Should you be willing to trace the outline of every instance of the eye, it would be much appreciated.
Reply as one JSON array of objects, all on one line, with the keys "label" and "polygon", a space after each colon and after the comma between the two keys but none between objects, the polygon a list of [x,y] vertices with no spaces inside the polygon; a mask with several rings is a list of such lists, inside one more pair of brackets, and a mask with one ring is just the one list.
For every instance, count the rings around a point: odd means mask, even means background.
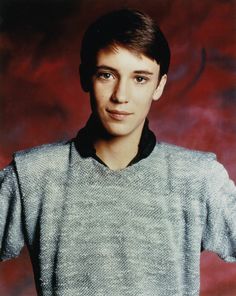
[{"label": "eye", "polygon": [[110,80],[115,77],[110,73],[108,72],[98,72],[96,76],[98,76],[96,77],[104,80]]},{"label": "eye", "polygon": [[150,79],[144,76],[137,76],[136,75],[135,80],[138,84],[143,84],[145,83]]}]

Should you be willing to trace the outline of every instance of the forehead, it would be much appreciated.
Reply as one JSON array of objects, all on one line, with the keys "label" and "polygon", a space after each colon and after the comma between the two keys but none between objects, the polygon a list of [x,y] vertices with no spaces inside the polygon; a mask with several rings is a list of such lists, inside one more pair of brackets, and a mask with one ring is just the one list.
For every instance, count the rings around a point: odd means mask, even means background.
[{"label": "forehead", "polygon": [[115,46],[117,47],[108,47],[100,50],[97,55],[96,64],[97,67],[105,66],[113,68],[117,70],[136,71],[150,71],[155,73],[159,73],[159,64],[157,64],[156,60],[152,60],[152,59],[142,54],[140,54],[126,48],[119,46]]}]

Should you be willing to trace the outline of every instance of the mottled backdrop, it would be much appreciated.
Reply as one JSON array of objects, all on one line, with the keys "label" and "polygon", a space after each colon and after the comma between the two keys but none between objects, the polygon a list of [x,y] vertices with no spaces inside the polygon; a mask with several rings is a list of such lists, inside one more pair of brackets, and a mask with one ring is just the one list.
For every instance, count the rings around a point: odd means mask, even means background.
[{"label": "mottled backdrop", "polygon": [[[150,14],[158,21],[169,40],[172,51],[172,62],[166,91],[161,100],[154,104],[149,119],[157,137],[161,140],[196,149],[215,152],[228,171],[232,179],[236,181],[236,42],[236,1],[210,0],[199,1],[189,0],[147,0],[143,1],[127,0],[99,0],[23,1],[1,0],[0,5],[0,167],[4,167],[11,159],[11,154],[15,151],[48,142],[56,141],[72,137],[84,123],[90,112],[88,97],[81,91],[78,74],[79,50],[82,33],[90,22],[104,12],[123,7],[130,7],[140,9]],[[219,260],[216,255],[205,253],[202,257],[201,295],[228,296],[236,295],[236,264],[227,264]],[[35,295],[32,272],[26,249],[19,258],[0,264],[0,295],[7,296],[19,295],[20,296]]]}]

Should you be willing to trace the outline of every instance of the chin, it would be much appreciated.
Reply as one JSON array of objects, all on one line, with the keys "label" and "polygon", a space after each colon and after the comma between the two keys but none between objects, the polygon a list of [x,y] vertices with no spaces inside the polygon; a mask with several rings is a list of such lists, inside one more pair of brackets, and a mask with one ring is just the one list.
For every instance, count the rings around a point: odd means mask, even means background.
[{"label": "chin", "polygon": [[130,129],[123,125],[123,126],[120,124],[104,124],[103,127],[106,132],[108,135],[116,137],[117,136],[125,136],[129,134],[130,133]]},{"label": "chin", "polygon": [[[133,128],[133,130],[131,125],[127,126],[127,124],[121,125],[114,124],[110,125],[104,126],[105,129],[109,136],[110,135],[112,137],[124,137],[128,136],[132,134],[137,134],[138,137],[139,135],[139,129],[137,128]],[[142,129],[141,130],[142,132]]]},{"label": "chin", "polygon": [[126,130],[122,129],[117,129],[119,128],[115,129],[107,128],[106,131],[110,136],[114,137],[118,137],[127,136],[130,132]]}]

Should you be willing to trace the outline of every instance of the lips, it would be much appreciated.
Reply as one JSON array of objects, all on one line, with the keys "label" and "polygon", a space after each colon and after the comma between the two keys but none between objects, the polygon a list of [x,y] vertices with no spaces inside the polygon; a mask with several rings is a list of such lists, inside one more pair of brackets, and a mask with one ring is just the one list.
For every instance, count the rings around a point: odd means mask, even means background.
[{"label": "lips", "polygon": [[121,110],[117,110],[109,109],[106,111],[109,113],[110,117],[111,117],[116,120],[123,120],[127,118],[127,117],[133,113]]}]

